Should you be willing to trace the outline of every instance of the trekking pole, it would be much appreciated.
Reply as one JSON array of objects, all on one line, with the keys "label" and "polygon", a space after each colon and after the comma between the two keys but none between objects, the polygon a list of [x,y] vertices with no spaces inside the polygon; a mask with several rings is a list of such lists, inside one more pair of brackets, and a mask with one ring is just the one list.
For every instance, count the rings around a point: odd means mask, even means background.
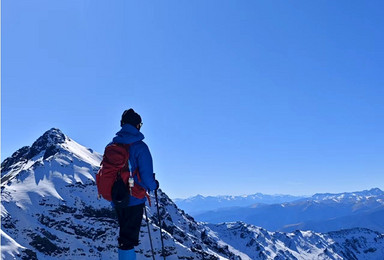
[{"label": "trekking pole", "polygon": [[162,234],[162,230],[161,226],[162,224],[159,208],[159,203],[158,199],[157,190],[155,190],[155,195],[157,210],[159,225],[160,231],[160,235],[162,247],[162,253],[164,260],[165,260],[165,254],[163,238]]},{"label": "trekking pole", "polygon": [[150,229],[149,222],[147,214],[146,206],[144,206],[145,215],[147,224],[149,237],[151,249],[152,255],[152,259],[155,260],[154,254],[154,250],[153,247],[151,234]]}]

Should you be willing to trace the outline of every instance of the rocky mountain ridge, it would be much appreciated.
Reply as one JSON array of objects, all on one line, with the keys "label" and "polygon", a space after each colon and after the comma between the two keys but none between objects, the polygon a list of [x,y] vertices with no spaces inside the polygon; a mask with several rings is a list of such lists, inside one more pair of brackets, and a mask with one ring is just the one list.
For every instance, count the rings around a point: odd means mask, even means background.
[{"label": "rocky mountain ridge", "polygon": [[[24,147],[2,162],[1,207],[1,251],[2,259],[117,259],[116,243],[118,227],[114,210],[107,201],[97,199],[97,193],[95,183],[95,175],[99,167],[101,155],[82,146],[63,134],[59,129],[50,129],[30,147]],[[374,231],[355,229],[338,233],[334,236],[312,232],[310,237],[299,233],[284,233],[272,232],[240,222],[217,225],[209,225],[199,222],[178,208],[175,204],[163,191],[159,190],[159,205],[167,260],[182,259],[310,259],[342,259],[346,256],[356,257],[347,259],[384,259],[382,239],[383,235]],[[161,248],[157,211],[152,193],[152,206],[147,205],[148,225],[144,219],[140,235],[141,244],[136,248],[138,259],[151,259],[149,236],[150,231],[155,251],[155,258],[160,260]],[[318,244],[318,237],[325,237],[321,242],[322,248]],[[371,241],[376,241],[377,247],[372,246]],[[253,252],[258,248],[257,255]]]},{"label": "rocky mountain ridge", "polygon": [[217,235],[222,240],[246,254],[249,259],[349,259],[382,259],[384,251],[384,235],[378,232],[372,231],[368,229],[361,229],[357,228],[326,233],[318,233],[311,231],[303,231],[297,230],[291,233],[275,232],[269,232],[262,228],[247,224],[243,222],[232,222],[234,223],[208,224],[214,235]]},{"label": "rocky mountain ridge", "polygon": [[[2,165],[4,169],[1,188],[2,240],[2,259],[115,259],[117,255],[117,234],[118,228],[115,213],[109,202],[102,200],[97,200],[97,192],[95,184],[95,175],[98,170],[101,159],[101,155],[80,145],[63,134],[57,129],[50,129],[30,147],[23,148],[4,161]],[[223,247],[217,242],[213,242],[206,238],[202,240],[201,235],[206,228],[180,210],[176,206],[160,189],[159,192],[160,213],[163,220],[162,227],[164,232],[165,250],[168,259],[227,259],[235,257],[233,253]],[[154,204],[155,200],[152,193],[152,206],[147,206],[149,229],[151,233],[156,256],[159,257],[161,250],[157,212]],[[146,258],[151,256],[147,223],[143,222],[141,230],[141,244],[137,249],[139,257]],[[51,149],[56,152],[50,154]]]}]

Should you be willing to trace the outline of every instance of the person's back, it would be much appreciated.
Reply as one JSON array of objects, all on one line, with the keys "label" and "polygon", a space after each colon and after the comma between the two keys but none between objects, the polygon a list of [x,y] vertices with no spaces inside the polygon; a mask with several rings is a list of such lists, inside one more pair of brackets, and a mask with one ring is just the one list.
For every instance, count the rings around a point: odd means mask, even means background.
[{"label": "person's back", "polygon": [[154,179],[152,157],[148,147],[143,141],[144,136],[140,131],[142,124],[141,117],[132,109],[124,111],[121,121],[121,129],[113,139],[112,143],[125,144],[130,144],[129,153],[129,169],[131,173],[138,172],[139,174],[133,176],[135,185],[136,185],[144,192],[137,195],[130,196],[129,203],[124,207],[115,207],[118,219],[119,225],[118,250],[119,254],[119,260],[136,259],[134,248],[139,244],[139,236],[140,230],[146,198],[143,194],[147,191],[152,191],[158,188],[158,182]]}]

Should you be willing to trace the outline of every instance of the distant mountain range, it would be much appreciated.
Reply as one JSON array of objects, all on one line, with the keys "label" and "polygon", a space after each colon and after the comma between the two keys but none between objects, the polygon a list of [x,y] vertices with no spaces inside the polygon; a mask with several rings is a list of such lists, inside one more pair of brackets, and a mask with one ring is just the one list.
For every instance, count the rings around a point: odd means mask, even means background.
[{"label": "distant mountain range", "polygon": [[[1,163],[1,258],[6,260],[11,259],[40,259],[117,259],[117,222],[115,214],[109,203],[103,200],[97,200],[97,194],[94,174],[98,171],[101,155],[80,145],[57,129],[53,128],[46,132],[30,146],[25,146]],[[323,233],[308,231],[296,231],[292,233],[270,232],[263,228],[237,221],[232,223],[214,224],[200,223],[175,205],[163,191],[159,190],[160,215],[163,220],[162,226],[167,260],[186,259],[224,260],[241,259],[245,260],[256,259],[333,259],[384,259],[384,234],[373,230],[356,228],[334,232]],[[154,204],[146,207],[150,223],[143,221],[140,236],[141,243],[136,249],[139,259],[152,259],[147,224],[152,235],[156,259],[160,259],[161,249],[157,211]],[[365,196],[361,201],[368,201]]]},{"label": "distant mountain range", "polygon": [[274,231],[283,231],[290,232],[298,229],[303,230],[311,230],[319,232],[326,232],[349,228],[359,227],[372,229],[377,231],[384,232],[384,192],[377,188],[359,192],[333,194],[316,194],[309,198],[301,199],[291,202],[267,205],[265,204],[256,204],[246,207],[239,207],[223,208],[199,214],[194,214],[195,218],[200,221],[216,223],[235,221],[242,221]]},{"label": "distant mountain range", "polygon": [[193,215],[199,214],[207,211],[216,210],[223,208],[238,207],[245,207],[250,206],[254,204],[272,204],[288,202],[294,201],[299,199],[306,198],[303,196],[281,195],[268,195],[260,193],[256,193],[256,194],[240,196],[231,196],[227,195],[221,196],[205,196],[199,195],[185,199],[174,199],[174,201],[180,208]]}]

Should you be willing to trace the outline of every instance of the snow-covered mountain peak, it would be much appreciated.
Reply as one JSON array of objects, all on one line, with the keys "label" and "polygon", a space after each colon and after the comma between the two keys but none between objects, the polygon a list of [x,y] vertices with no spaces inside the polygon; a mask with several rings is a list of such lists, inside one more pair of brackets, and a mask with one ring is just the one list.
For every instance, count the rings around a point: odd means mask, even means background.
[{"label": "snow-covered mountain peak", "polygon": [[48,147],[52,145],[55,145],[60,143],[64,143],[68,138],[60,129],[55,128],[51,128],[51,129],[47,131],[33,143],[32,148],[41,149],[47,148]]},{"label": "snow-covered mountain peak", "polygon": [[[64,134],[58,128],[52,128],[39,137],[32,145],[23,147],[2,162],[1,167],[1,186],[8,185],[19,186],[22,191],[24,186],[36,191],[32,185],[40,186],[38,190],[41,190],[41,186],[48,181],[53,184],[46,186],[47,189],[53,191],[59,183],[52,180],[58,178],[67,183],[85,183],[87,180],[94,181],[93,173],[97,171],[102,157],[101,155],[79,144]],[[48,167],[51,171],[47,171]],[[44,172],[44,174],[39,173]]]},{"label": "snow-covered mountain peak", "polygon": [[384,196],[384,191],[378,188],[373,188],[373,189],[361,191],[359,192],[349,192],[333,194],[329,193],[318,193],[312,196],[310,199],[315,201],[319,201],[332,200],[336,202],[338,202],[344,200],[359,200],[357,201],[366,200],[374,197],[383,196]]},{"label": "snow-covered mountain peak", "polygon": [[17,163],[25,162],[33,158],[38,155],[44,151],[45,152],[43,157],[46,158],[53,154],[57,152],[57,145],[61,144],[70,139],[62,133],[59,129],[55,128],[51,128],[51,129],[47,131],[32,144],[32,146],[25,146],[21,148],[12,154],[12,156],[7,158],[2,162],[1,167],[2,176],[6,174],[7,172],[11,170],[12,166]]}]

